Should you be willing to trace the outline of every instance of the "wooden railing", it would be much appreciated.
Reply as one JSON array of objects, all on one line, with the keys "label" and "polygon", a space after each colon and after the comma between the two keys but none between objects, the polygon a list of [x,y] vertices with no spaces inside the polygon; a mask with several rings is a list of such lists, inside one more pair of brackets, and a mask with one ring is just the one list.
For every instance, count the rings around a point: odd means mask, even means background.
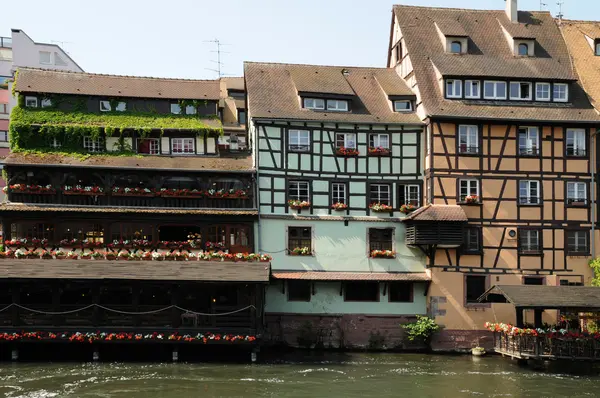
[{"label": "wooden railing", "polygon": [[531,335],[511,335],[500,332],[494,332],[494,348],[497,353],[523,359],[564,359],[587,360],[600,360],[600,340],[592,336],[578,337],[561,336],[556,334],[535,336]]}]

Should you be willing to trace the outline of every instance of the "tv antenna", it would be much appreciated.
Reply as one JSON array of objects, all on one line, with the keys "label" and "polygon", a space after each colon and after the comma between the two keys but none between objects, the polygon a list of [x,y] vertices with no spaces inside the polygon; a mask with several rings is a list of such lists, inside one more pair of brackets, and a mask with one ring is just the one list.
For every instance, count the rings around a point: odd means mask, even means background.
[{"label": "tv antenna", "polygon": [[540,11],[542,11],[545,9],[543,8],[547,6],[547,3],[544,3],[543,0],[540,0]]},{"label": "tv antenna", "polygon": [[58,44],[61,48],[62,49],[68,54],[68,52],[66,49],[65,44],[73,44],[73,42],[65,41],[51,40],[51,43]]},{"label": "tv antenna", "polygon": [[211,51],[213,53],[217,53],[217,60],[212,60],[210,61],[216,64],[216,69],[206,68],[205,69],[215,72],[218,76],[218,78],[220,78],[226,75],[226,74],[222,72],[222,66],[224,65],[221,61],[221,54],[229,54],[229,52],[223,51],[222,51],[221,47],[223,46],[227,46],[230,44],[225,44],[220,42],[220,40],[217,39],[205,41],[203,42],[210,43],[214,43],[217,48],[216,52],[215,50]]},{"label": "tv antenna", "polygon": [[562,11],[562,7],[564,3],[564,1],[560,0],[555,3],[558,5],[559,9],[559,14],[558,12],[557,17],[559,21],[560,24],[562,21],[563,16],[564,16]]}]

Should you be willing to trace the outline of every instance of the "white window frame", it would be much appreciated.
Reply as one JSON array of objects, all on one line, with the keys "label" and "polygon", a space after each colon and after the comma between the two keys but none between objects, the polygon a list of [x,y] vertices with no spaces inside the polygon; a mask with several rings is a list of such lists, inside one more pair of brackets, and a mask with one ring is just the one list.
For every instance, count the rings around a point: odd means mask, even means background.
[{"label": "white window frame", "polygon": [[[454,79],[447,79],[445,82],[446,98],[462,98],[462,80]],[[449,86],[453,87],[452,88],[452,94],[450,94]],[[458,89],[458,94],[456,94],[456,93]]]},{"label": "white window frame", "polygon": [[[458,152],[461,154],[479,154],[479,131],[477,125],[459,125],[458,148]],[[465,137],[466,145],[466,149],[464,150],[461,149],[462,143],[461,143],[463,135]],[[474,132],[474,137],[472,136]]]},{"label": "white window frame", "polygon": [[[385,133],[371,133],[369,136],[369,146],[372,148],[377,148],[379,147],[390,150],[390,138],[389,134]],[[381,144],[382,137],[385,137],[386,142],[385,146]],[[372,140],[374,145],[370,145]]]},{"label": "white window frame", "polygon": [[[536,97],[536,101],[542,101],[549,102],[551,99],[551,94],[552,88],[550,83],[542,82],[538,83],[537,82],[535,86],[536,94],[535,92]],[[547,95],[546,97],[542,96],[540,96],[540,88],[541,88],[544,87],[547,89]],[[542,90],[542,94],[544,90]]]},{"label": "white window frame", "polygon": [[[541,235],[541,231],[537,229],[523,229],[519,231],[519,252],[541,252],[542,250],[541,241],[542,243]],[[523,246],[523,240],[524,236],[527,242]]]},{"label": "white window frame", "polygon": [[[39,63],[43,65],[52,65],[52,52],[48,51],[39,51]],[[43,62],[42,59],[42,54],[48,54],[48,58],[47,62]]]},{"label": "white window frame", "polygon": [[[370,184],[369,189],[369,203],[379,203],[388,205],[392,206],[392,199],[391,190],[392,192],[391,184]],[[375,200],[372,198],[373,194],[373,188],[376,188],[376,193],[377,199]]]},{"label": "white window frame", "polygon": [[110,112],[112,109],[110,102],[111,101],[105,100],[100,100],[99,103],[99,108],[100,112]]},{"label": "white window frame", "polygon": [[[539,156],[541,151],[540,142],[540,132],[538,127],[520,126],[517,131],[517,140],[518,152],[519,156]],[[525,129],[527,130],[525,134],[525,144],[522,148],[521,143],[521,132]],[[532,145],[528,145],[530,140]],[[537,133],[534,136],[533,132]]]},{"label": "white window frame", "polygon": [[316,110],[325,110],[325,99],[319,98],[303,98],[302,100],[303,106],[305,109]]},{"label": "white window frame", "polygon": [[[347,112],[349,109],[349,105],[348,100],[330,99],[326,100],[327,105],[327,109],[328,111],[341,112]],[[335,104],[335,106],[331,106],[331,105]]]},{"label": "white window frame", "polygon": [[[185,137],[179,137],[177,138],[171,138],[170,142],[171,148],[171,154],[178,155],[195,155],[195,138]],[[190,142],[191,144],[191,152],[186,150],[186,145],[189,149]],[[175,150],[177,145],[180,149]]]},{"label": "white window frame", "polygon": [[[342,147],[338,145],[338,141],[343,140],[344,145],[343,146],[344,148],[351,149],[357,149],[357,134],[355,133],[336,133],[335,137],[336,143],[335,141],[336,148]],[[348,144],[353,144],[351,145]]]},{"label": "white window frame", "polygon": [[[510,98],[511,100],[524,101],[531,101],[532,99],[532,95],[533,85],[531,82],[521,81],[511,81],[509,85],[509,92]],[[525,98],[522,97],[523,92],[522,91],[522,85],[527,85],[528,89],[528,96]],[[513,96],[512,89],[513,89],[513,85],[517,85],[517,96]]]},{"label": "white window frame", "polygon": [[89,152],[102,152],[106,149],[105,148],[104,142],[102,138],[98,138],[94,139],[88,136],[84,136],[83,139],[83,148]]},{"label": "white window frame", "polygon": [[[522,42],[517,44],[517,55],[522,57],[530,55],[529,54],[529,43],[522,43]],[[525,46],[526,52],[525,54],[521,54],[521,50],[522,46]]]},{"label": "white window frame", "polygon": [[[587,157],[586,139],[586,130],[577,128],[567,128],[566,132],[565,141],[565,152],[566,156]],[[570,141],[572,141],[573,153],[571,154],[568,153],[569,145]],[[570,134],[573,136],[570,138]]]},{"label": "white window frame", "polygon": [[146,138],[142,139],[138,138],[138,149],[139,147],[139,142],[142,141],[149,141],[149,151],[148,155],[159,155],[160,153],[160,140],[157,138]]},{"label": "white window frame", "polygon": [[347,192],[347,184],[345,183],[340,183],[334,182],[331,187],[332,191],[331,194],[332,204],[339,203],[347,204],[348,199]]},{"label": "white window frame", "polygon": [[193,105],[186,105],[185,110],[185,114],[188,115],[196,115],[198,112],[197,108]]},{"label": "white window frame", "polygon": [[[567,230],[567,253],[583,253],[587,254],[589,251],[589,231],[583,230]],[[570,245],[573,239],[575,244],[574,246]],[[583,247],[581,247],[581,240],[583,237]]]},{"label": "white window frame", "polygon": [[[393,103],[395,112],[410,112],[413,110],[412,107],[412,101],[410,100],[394,100]],[[396,105],[399,105],[400,103],[404,104],[408,104],[408,108],[404,109],[405,108],[400,108]]]},{"label": "white window frame", "polygon": [[566,185],[566,201],[567,205],[574,203],[580,203],[587,204],[587,183],[579,181],[568,181]]},{"label": "white window frame", "polygon": [[[519,205],[541,205],[541,184],[539,180],[519,180]],[[532,196],[532,191],[535,190],[536,194]],[[523,196],[523,191],[525,193]]]},{"label": "white window frame", "polygon": [[[484,99],[499,100],[505,100],[507,99],[507,95],[508,85],[506,81],[502,81],[486,80],[483,84],[483,95]],[[493,84],[493,96],[487,96],[486,93],[485,86],[488,84]],[[498,90],[498,88],[500,84],[504,84],[504,91],[503,95],[499,95]]]},{"label": "white window frame", "polygon": [[417,207],[420,207],[420,185],[416,184],[405,184],[404,187],[404,193],[405,203],[401,203],[400,205],[407,204],[411,204]]},{"label": "white window frame", "polygon": [[[553,101],[556,102],[568,102],[569,96],[569,88],[568,84],[562,83],[554,83],[553,86]],[[557,98],[556,94],[557,92],[557,88],[561,88],[562,86],[564,89],[564,98]]]},{"label": "white window frame", "polygon": [[[469,99],[477,99],[481,98],[481,81],[477,80],[465,80],[465,89],[464,98]],[[474,94],[473,86],[474,88],[476,84],[476,94]]]},{"label": "white window frame", "polygon": [[0,142],[8,142],[9,140],[9,134],[7,130],[0,130]]},{"label": "white window frame", "polygon": [[[294,152],[310,152],[311,141],[310,138],[310,130],[290,129],[288,132],[288,150]],[[295,140],[296,142],[295,148],[293,148],[292,141],[292,137],[296,136]]]},{"label": "white window frame", "polygon": [[466,202],[466,196],[476,195],[480,200],[480,193],[479,180],[475,179],[459,179],[459,201],[462,203]]},{"label": "white window frame", "polygon": [[[288,188],[288,200],[310,201],[310,183],[307,181],[295,180],[291,180],[293,181],[289,181]],[[302,194],[303,191],[306,191],[306,195],[305,198]],[[291,192],[296,191],[293,193]]]},{"label": "white window frame", "polygon": [[53,106],[52,105],[52,100],[48,98],[43,98],[41,101],[40,106],[41,104],[41,108],[45,108]]},{"label": "white window frame", "polygon": [[182,114],[182,109],[180,104],[176,103],[171,103],[170,106],[170,113],[173,114]]},{"label": "white window frame", "polygon": [[[38,108],[39,106],[39,102],[37,97],[33,96],[25,96],[25,106],[29,108]],[[35,105],[31,105],[27,102],[30,101],[34,101]]]}]

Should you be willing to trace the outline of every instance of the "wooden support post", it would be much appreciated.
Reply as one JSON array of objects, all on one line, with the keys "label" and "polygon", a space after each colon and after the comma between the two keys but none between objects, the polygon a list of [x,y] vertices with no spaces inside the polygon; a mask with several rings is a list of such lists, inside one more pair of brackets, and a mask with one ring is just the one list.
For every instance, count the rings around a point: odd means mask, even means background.
[{"label": "wooden support post", "polygon": [[516,327],[521,328],[525,327],[524,326],[523,315],[523,308],[521,307],[517,307],[515,308],[516,312]]},{"label": "wooden support post", "polygon": [[541,309],[535,309],[534,312],[534,327],[537,328],[542,328],[543,324],[542,319],[543,310]]}]

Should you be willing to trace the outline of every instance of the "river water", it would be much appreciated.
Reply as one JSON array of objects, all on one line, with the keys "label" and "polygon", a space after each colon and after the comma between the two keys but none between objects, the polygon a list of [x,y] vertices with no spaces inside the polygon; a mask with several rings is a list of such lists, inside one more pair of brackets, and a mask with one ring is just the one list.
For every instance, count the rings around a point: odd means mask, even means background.
[{"label": "river water", "polygon": [[298,357],[258,364],[110,363],[0,363],[0,397],[47,398],[54,397],[105,398],[270,397],[433,397],[437,398],[446,397],[600,397],[600,377],[558,373],[538,372],[517,366],[514,362],[498,357],[474,358],[467,356],[430,356],[414,354],[326,354],[328,355]]}]

